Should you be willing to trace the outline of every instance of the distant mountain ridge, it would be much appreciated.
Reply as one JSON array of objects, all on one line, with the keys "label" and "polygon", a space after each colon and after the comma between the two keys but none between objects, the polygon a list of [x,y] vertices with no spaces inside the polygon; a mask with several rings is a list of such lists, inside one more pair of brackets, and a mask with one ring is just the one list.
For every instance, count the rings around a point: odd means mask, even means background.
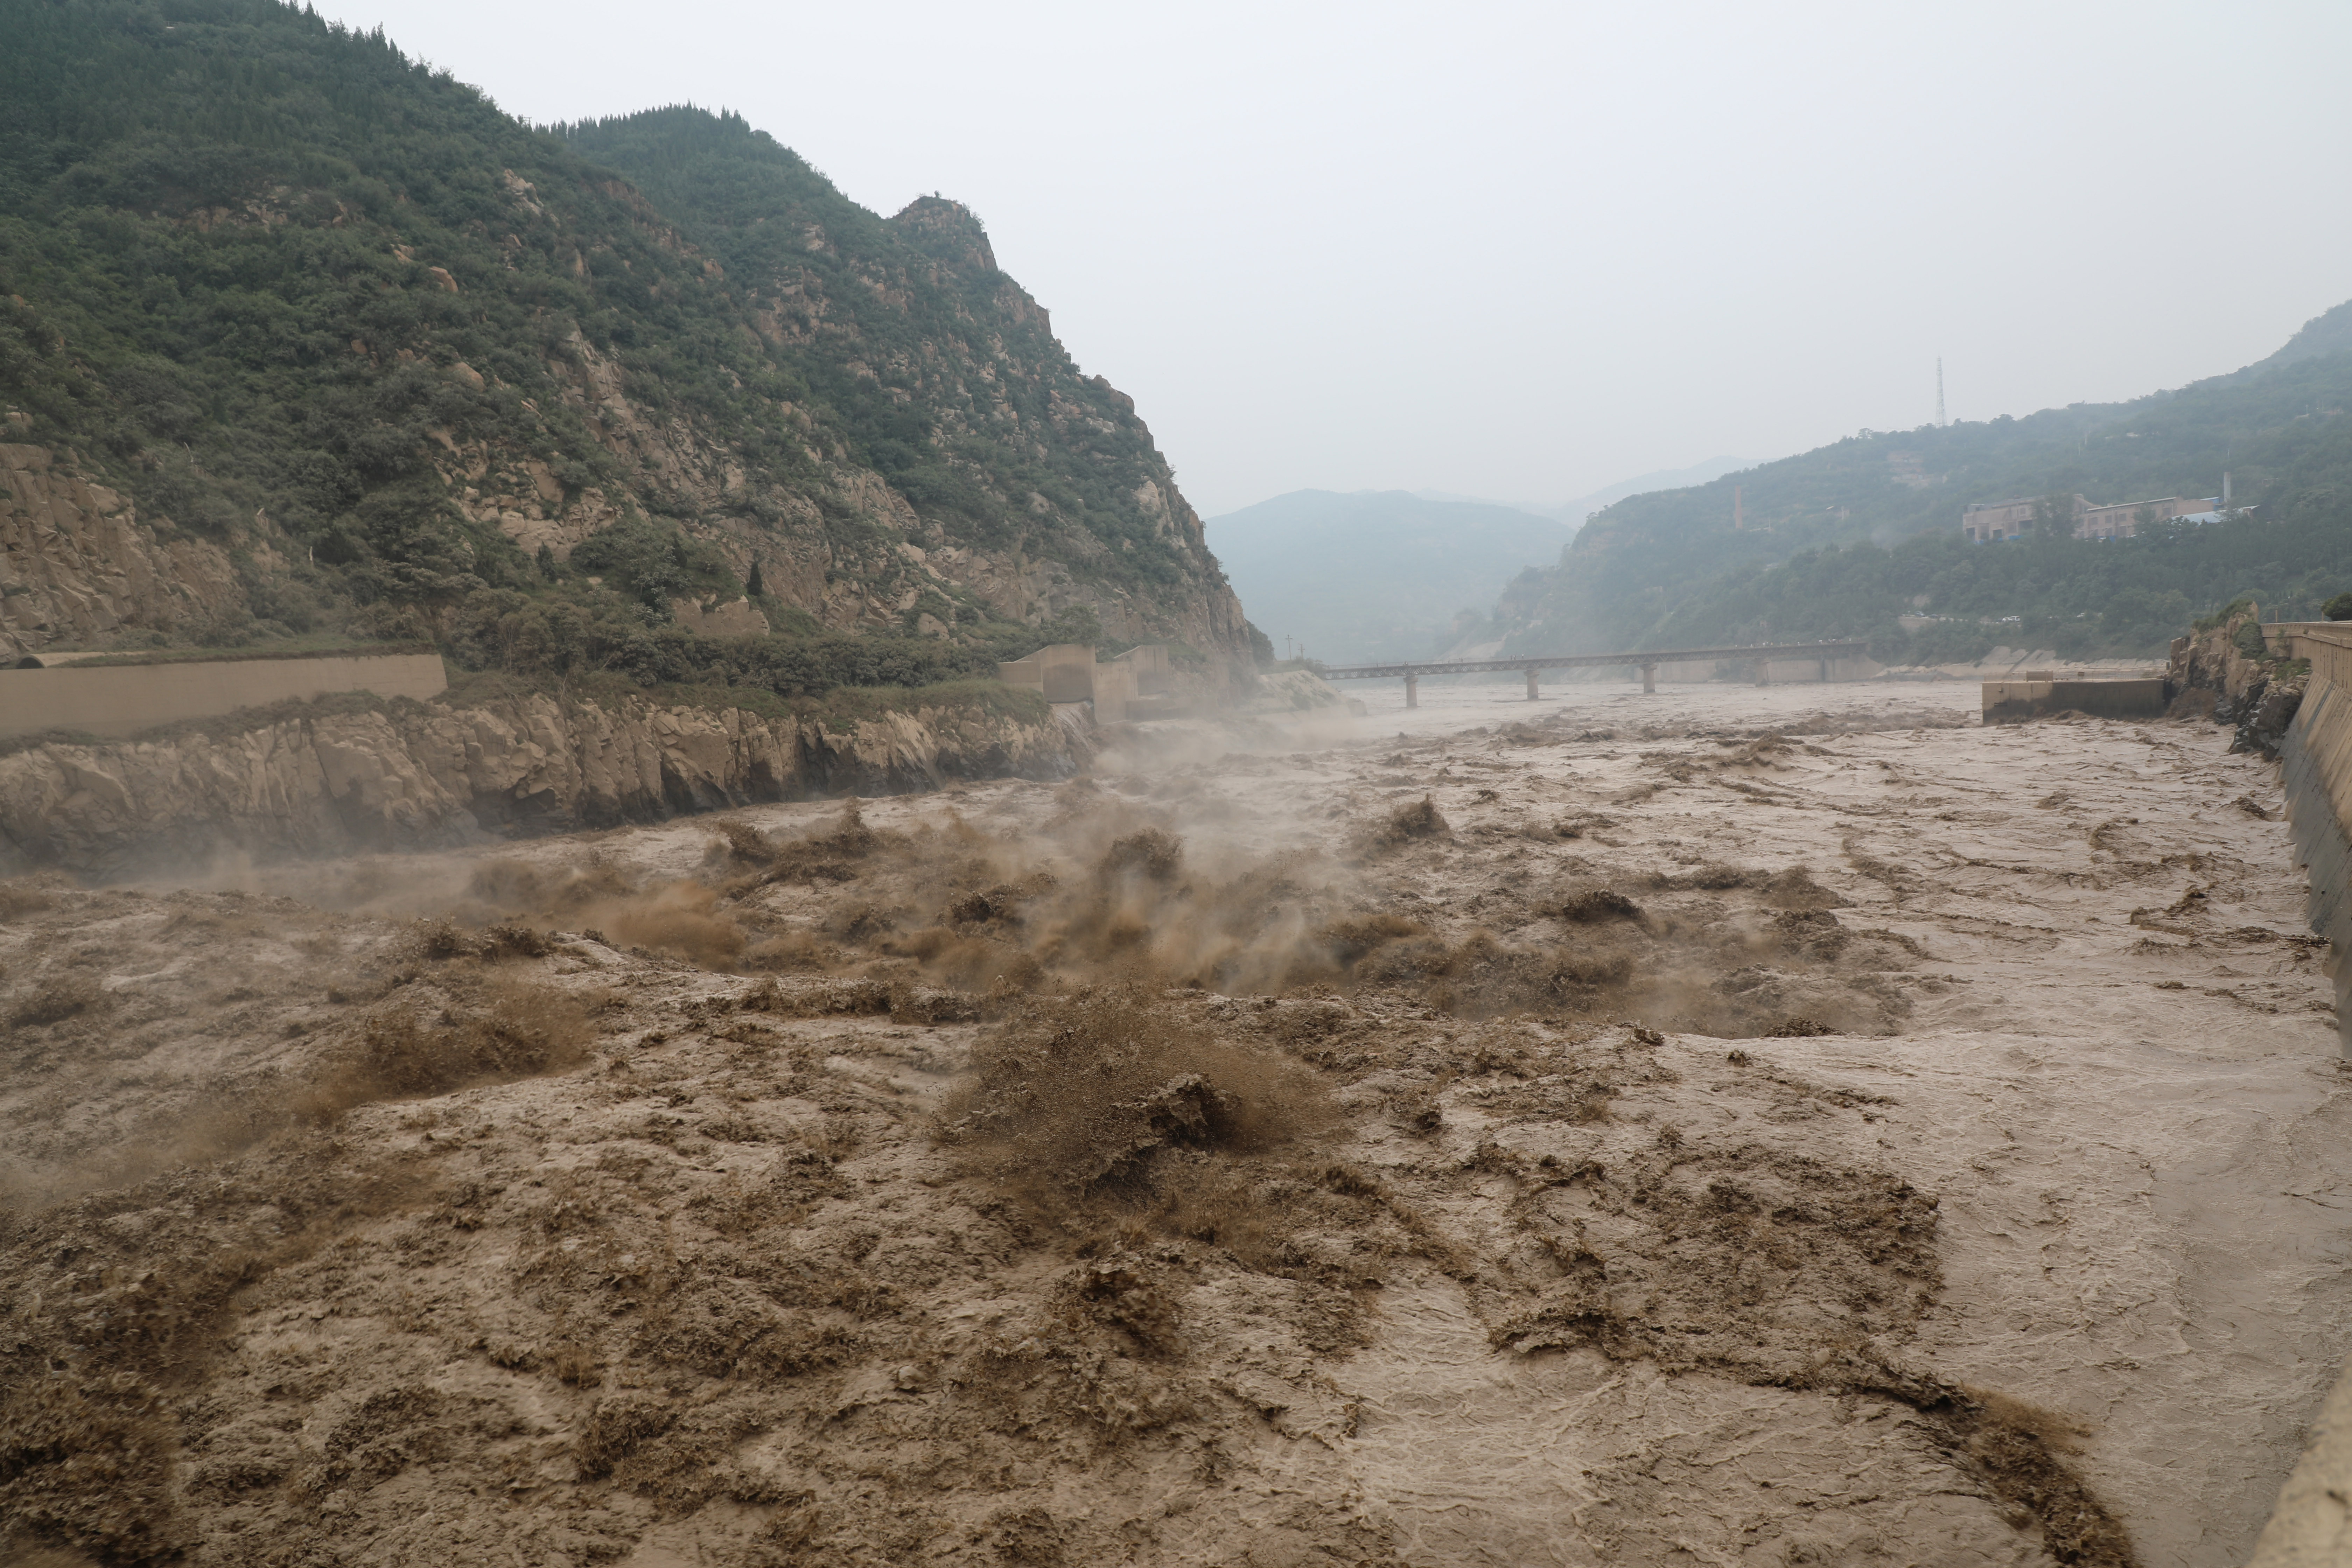
[{"label": "distant mountain ridge", "polygon": [[1589,514],[1624,496],[1674,483],[1695,483],[1749,465],[1727,456],[1686,468],[1647,474],[1566,502],[1526,505],[1446,491],[1295,491],[1209,521],[1213,547],[1254,622],[1280,647],[1286,636],[1328,661],[1427,658],[1486,626],[1486,610],[1504,585],[1526,569],[1553,564]]},{"label": "distant mountain ridge", "polygon": [[1489,497],[1432,489],[1409,492],[1424,500],[1502,507],[1559,521],[1573,529],[1580,526],[1590,514],[1617,500],[1638,493],[1703,483],[1726,474],[1756,466],[1754,459],[1719,456],[1685,468],[1649,472],[1586,495],[1558,502],[1516,501]]},{"label": "distant mountain ridge", "polygon": [[2239,384],[2266,370],[2313,359],[2352,352],[2352,300],[2347,300],[2308,321],[2282,347],[2265,358],[2238,371],[2191,384],[2192,388]]},{"label": "distant mountain ridge", "polygon": [[1554,560],[1571,535],[1556,521],[1491,502],[1433,500],[1409,492],[1299,490],[1207,521],[1207,536],[1254,623],[1284,652],[1286,637],[1327,663],[1432,657],[1462,616],[1479,620],[1507,583],[1532,562]]},{"label": "distant mountain ridge", "polygon": [[[1873,636],[1889,659],[1913,654],[1900,616],[1952,616],[1966,628],[1933,631],[1955,647],[1980,642],[1979,623],[2010,616],[2062,651],[2144,652],[2187,617],[2242,591],[2315,611],[2326,587],[2352,587],[2352,302],[2315,317],[2276,353],[2242,370],[2116,405],[2079,404],[2023,416],[1858,436],[1698,485],[1629,496],[1607,506],[1579,532],[1559,563],[1513,581],[1496,615],[1511,651],[1573,651],[1786,637]],[[1965,547],[1958,531],[1962,506],[1970,501],[2082,493],[2096,503],[2220,494],[2224,472],[2254,519],[2200,531],[2184,524],[2111,545],[2054,539],[2015,549]]]}]

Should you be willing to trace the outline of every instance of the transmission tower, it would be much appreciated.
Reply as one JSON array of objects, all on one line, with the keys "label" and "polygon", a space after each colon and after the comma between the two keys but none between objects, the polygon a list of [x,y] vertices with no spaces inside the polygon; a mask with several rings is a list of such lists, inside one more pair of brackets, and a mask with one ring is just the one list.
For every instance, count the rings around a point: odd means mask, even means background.
[{"label": "transmission tower", "polygon": [[1937,361],[1937,396],[1936,423],[1938,427],[1942,427],[1947,424],[1942,362],[1939,355]]}]

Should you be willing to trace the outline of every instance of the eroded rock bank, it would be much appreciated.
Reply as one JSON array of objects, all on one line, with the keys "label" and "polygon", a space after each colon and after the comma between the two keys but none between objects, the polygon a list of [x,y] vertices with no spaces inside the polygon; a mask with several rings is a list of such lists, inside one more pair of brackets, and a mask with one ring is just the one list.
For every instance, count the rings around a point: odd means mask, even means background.
[{"label": "eroded rock bank", "polygon": [[59,643],[80,645],[134,627],[163,629],[204,627],[243,610],[244,595],[227,554],[209,542],[142,521],[131,499],[86,477],[73,456],[35,446],[0,443],[0,656],[13,658]]},{"label": "eroded rock bank", "polygon": [[0,758],[0,866],[104,873],[243,854],[263,858],[452,844],[491,832],[530,834],[651,821],[689,811],[828,795],[894,795],[935,788],[955,778],[1064,778],[1079,768],[1087,742],[1069,728],[971,701],[945,701],[844,721],[669,706],[632,699],[608,706],[534,694],[473,707],[407,701],[289,705],[239,729],[214,726],[116,744],[42,744]]},{"label": "eroded rock bank", "polygon": [[2213,625],[2200,624],[2189,636],[2173,640],[2166,678],[2172,717],[2206,716],[2236,731],[2232,750],[2274,759],[2304,699],[2310,673],[2307,662],[2276,657],[2265,642],[2258,605],[2235,605]]}]

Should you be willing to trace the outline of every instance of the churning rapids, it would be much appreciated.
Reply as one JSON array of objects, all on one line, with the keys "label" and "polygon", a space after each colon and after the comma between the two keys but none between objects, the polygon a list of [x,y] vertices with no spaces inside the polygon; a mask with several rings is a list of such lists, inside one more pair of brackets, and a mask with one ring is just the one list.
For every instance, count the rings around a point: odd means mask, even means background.
[{"label": "churning rapids", "polygon": [[192,886],[0,884],[0,1151],[7,1189],[0,1515],[16,1561],[222,1564],[1339,1563],[2228,1564],[2243,1561],[2346,1347],[2352,1105],[2272,773],[2209,724],[2077,721],[1981,729],[1971,687],[1566,688],[1550,702],[1472,686],[1253,749],[1185,724],[1119,742],[1085,779],[780,807],[452,854],[271,868]]}]

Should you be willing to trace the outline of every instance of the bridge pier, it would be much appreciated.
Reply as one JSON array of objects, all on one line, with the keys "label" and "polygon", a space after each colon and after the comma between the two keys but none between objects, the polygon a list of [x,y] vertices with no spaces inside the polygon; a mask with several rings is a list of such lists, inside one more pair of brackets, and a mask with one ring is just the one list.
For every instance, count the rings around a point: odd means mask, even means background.
[{"label": "bridge pier", "polygon": [[1830,660],[1825,658],[1819,660],[1819,679],[1823,683],[1827,683],[1830,679]]},{"label": "bridge pier", "polygon": [[1770,683],[1770,658],[1765,658],[1754,661],[1756,679],[1755,684],[1759,687],[1768,687]]},{"label": "bridge pier", "polygon": [[1404,676],[1405,705],[1408,709],[1417,709],[1418,705],[1417,686],[1418,680],[1417,675],[1408,674]]},{"label": "bridge pier", "polygon": [[1654,694],[1655,687],[1654,681],[1656,667],[1655,663],[1643,663],[1639,667],[1643,694]]},{"label": "bridge pier", "polygon": [[1536,668],[1530,664],[1526,670],[1526,695],[1528,700],[1532,701],[1538,700],[1538,673]]}]

